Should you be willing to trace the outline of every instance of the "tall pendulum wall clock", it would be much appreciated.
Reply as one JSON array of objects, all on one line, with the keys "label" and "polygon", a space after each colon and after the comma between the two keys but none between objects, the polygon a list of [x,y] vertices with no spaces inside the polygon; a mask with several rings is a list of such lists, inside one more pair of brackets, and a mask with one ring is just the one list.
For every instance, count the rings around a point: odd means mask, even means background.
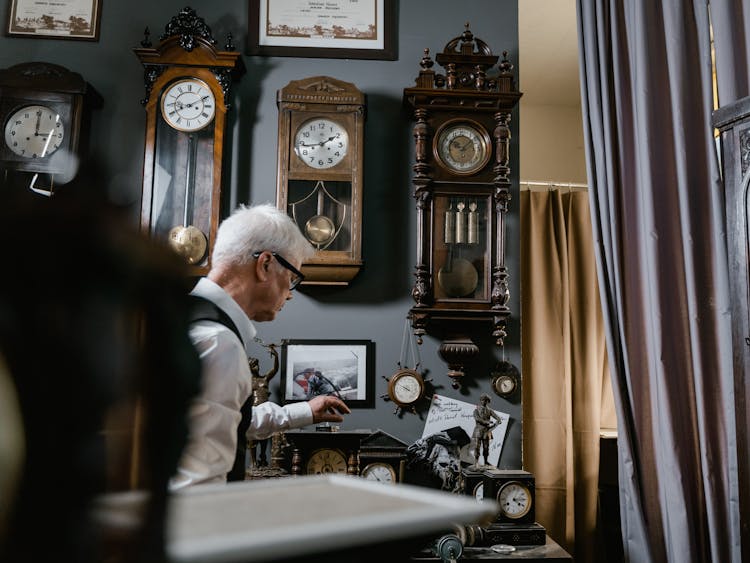
[{"label": "tall pendulum wall clock", "polygon": [[146,94],[142,101],[147,114],[141,213],[141,228],[155,238],[169,244],[184,260],[194,275],[204,275],[210,267],[210,257],[219,220],[223,152],[231,82],[245,71],[239,51],[235,51],[229,36],[223,51],[217,49],[210,29],[194,10],[185,7],[168,23],[157,47],[152,48],[148,34],[135,53],[143,65]]},{"label": "tall pendulum wall clock", "polygon": [[448,365],[454,388],[460,387],[466,363],[478,356],[480,350],[471,339],[474,324],[479,321],[489,323],[497,345],[502,346],[506,335],[506,319],[510,316],[508,276],[505,260],[505,218],[509,205],[511,184],[509,160],[511,112],[522,95],[516,89],[511,64],[505,56],[495,69],[498,59],[483,40],[474,37],[467,23],[463,34],[449,41],[435,59],[445,70],[445,75],[432,70],[433,62],[426,48],[415,87],[404,89],[404,104],[413,112],[415,148],[413,186],[417,212],[417,246],[416,281],[412,293],[416,304],[410,311],[414,332],[421,338],[430,328],[440,326],[445,334],[438,352]]},{"label": "tall pendulum wall clock", "polygon": [[75,174],[78,163],[78,155],[85,105],[91,105],[93,93],[80,75],[56,64],[40,62],[18,64],[0,71],[0,122],[2,126],[3,138],[0,148],[0,167],[3,183],[26,185],[36,192],[51,196],[55,184],[71,180]]},{"label": "tall pendulum wall clock", "polygon": [[291,216],[316,250],[315,256],[301,267],[306,277],[303,284],[328,285],[348,285],[362,267],[361,247],[365,96],[354,85],[324,75],[291,82],[278,92],[279,123],[277,171],[277,206]]}]

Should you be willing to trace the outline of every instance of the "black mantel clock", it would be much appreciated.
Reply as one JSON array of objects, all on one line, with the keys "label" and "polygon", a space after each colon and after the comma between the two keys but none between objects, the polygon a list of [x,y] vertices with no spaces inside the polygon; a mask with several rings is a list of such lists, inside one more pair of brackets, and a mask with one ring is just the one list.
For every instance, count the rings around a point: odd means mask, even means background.
[{"label": "black mantel clock", "polygon": [[435,59],[446,70],[444,75],[432,70],[433,62],[425,48],[416,85],[404,90],[403,102],[412,112],[414,120],[415,160],[412,179],[417,212],[417,244],[416,281],[411,294],[416,302],[410,312],[414,331],[419,338],[438,324],[444,329],[439,353],[448,365],[454,388],[460,387],[466,364],[480,353],[471,338],[472,326],[477,320],[491,323],[493,337],[498,345],[503,345],[506,334],[506,319],[510,316],[508,276],[505,260],[506,229],[505,220],[511,195],[511,183],[509,163],[511,112],[522,95],[516,88],[511,64],[506,57],[494,68],[498,60],[484,41],[473,36],[467,23],[463,34],[448,42]]},{"label": "black mantel clock", "polygon": [[210,267],[210,257],[219,220],[222,167],[227,112],[230,105],[230,87],[233,79],[245,72],[239,51],[235,51],[229,36],[223,51],[217,49],[209,27],[191,8],[184,8],[168,23],[157,47],[152,47],[148,35],[134,51],[144,67],[146,95],[142,101],[147,113],[141,212],[141,228],[150,235],[169,244],[185,261],[194,275],[204,275]]}]

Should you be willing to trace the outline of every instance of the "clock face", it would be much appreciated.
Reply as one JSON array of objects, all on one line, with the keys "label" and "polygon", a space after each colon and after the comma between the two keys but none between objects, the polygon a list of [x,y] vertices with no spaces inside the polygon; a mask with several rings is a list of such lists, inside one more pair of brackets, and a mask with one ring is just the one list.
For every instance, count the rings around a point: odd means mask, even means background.
[{"label": "clock face", "polygon": [[473,495],[477,501],[482,501],[484,497],[484,484],[483,482],[479,482],[475,487],[473,491]]},{"label": "clock face", "polygon": [[497,500],[500,505],[501,512],[506,518],[515,519],[521,518],[527,514],[531,508],[532,497],[529,489],[525,485],[518,481],[509,481],[501,487],[497,495]]},{"label": "clock face", "polygon": [[411,405],[421,398],[424,391],[424,384],[420,375],[411,370],[404,370],[394,375],[389,382],[389,388],[394,402],[403,405]]},{"label": "clock face", "polygon": [[383,462],[374,462],[367,465],[361,472],[361,476],[369,480],[392,483],[396,481],[396,475],[392,466]]},{"label": "clock face", "polygon": [[501,375],[495,380],[494,385],[495,389],[498,394],[502,396],[506,396],[511,394],[515,391],[516,385],[515,379],[509,375]]},{"label": "clock face", "polygon": [[60,115],[48,107],[41,105],[30,105],[21,108],[11,115],[5,125],[5,143],[12,152],[21,157],[32,159],[40,159],[48,157],[56,151],[63,142],[65,131]]},{"label": "clock face", "polygon": [[340,450],[328,448],[322,448],[313,452],[307,462],[307,474],[346,473],[347,467],[347,462],[345,456]]},{"label": "clock face", "polygon": [[205,128],[213,119],[216,111],[214,95],[208,85],[200,80],[191,78],[178,80],[170,85],[164,92],[161,99],[161,109],[163,118],[170,126],[180,131],[190,132]]},{"label": "clock face", "polygon": [[345,128],[335,121],[325,118],[316,118],[304,122],[297,131],[294,138],[294,150],[298,158],[307,165],[315,169],[326,169],[335,166],[343,160],[347,153],[349,146],[349,137]]},{"label": "clock face", "polygon": [[489,136],[477,125],[466,122],[449,122],[437,133],[435,151],[440,161],[451,171],[460,174],[471,174],[483,168],[489,160],[490,154]]}]

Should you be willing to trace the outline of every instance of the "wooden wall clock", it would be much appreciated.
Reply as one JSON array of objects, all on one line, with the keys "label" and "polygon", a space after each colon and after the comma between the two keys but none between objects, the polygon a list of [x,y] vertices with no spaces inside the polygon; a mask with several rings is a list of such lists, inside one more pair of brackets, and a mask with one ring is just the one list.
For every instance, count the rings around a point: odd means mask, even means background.
[{"label": "wooden wall clock", "polygon": [[404,89],[403,102],[413,112],[415,148],[413,186],[417,212],[417,248],[416,281],[412,293],[416,303],[410,312],[415,333],[420,337],[439,324],[445,331],[439,354],[447,362],[454,388],[460,387],[466,363],[478,355],[478,348],[471,339],[471,325],[477,321],[489,322],[496,343],[501,346],[506,335],[506,319],[510,315],[508,277],[505,261],[505,217],[510,199],[511,180],[509,162],[511,112],[522,95],[516,90],[511,63],[505,58],[496,66],[498,59],[484,41],[473,36],[467,24],[463,34],[449,41],[435,59],[446,70],[444,75],[432,70],[433,62],[426,49],[415,87]]},{"label": "wooden wall clock", "polygon": [[30,62],[16,65],[0,71],[0,122],[2,126],[3,138],[0,148],[0,166],[7,180],[8,172],[29,173],[27,181],[35,174],[49,174],[52,178],[50,188],[56,177],[68,181],[75,175],[84,113],[84,101],[89,98],[87,84],[81,75],[59,65],[41,62]]},{"label": "wooden wall clock", "polygon": [[191,8],[184,8],[166,26],[158,46],[152,48],[148,36],[134,52],[145,68],[146,97],[141,101],[147,112],[141,215],[141,229],[150,235],[170,245],[188,264],[193,275],[204,275],[210,269],[210,258],[219,221],[222,169],[227,115],[230,105],[230,85],[245,71],[239,51],[235,51],[229,36],[224,51],[217,49],[209,27]]},{"label": "wooden wall clock", "polygon": [[326,285],[347,285],[357,274],[362,266],[361,248],[365,97],[353,84],[325,76],[316,76],[291,82],[277,93],[279,116],[277,174],[277,206],[293,218],[302,232],[316,249],[315,257],[303,264],[302,270],[306,277],[303,284]]}]

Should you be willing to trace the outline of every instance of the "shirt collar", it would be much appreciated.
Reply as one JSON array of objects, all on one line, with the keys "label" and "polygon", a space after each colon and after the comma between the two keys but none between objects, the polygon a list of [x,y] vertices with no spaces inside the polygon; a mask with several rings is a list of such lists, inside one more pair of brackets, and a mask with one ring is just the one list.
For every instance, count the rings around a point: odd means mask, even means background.
[{"label": "shirt collar", "polygon": [[220,286],[211,280],[205,277],[200,279],[190,294],[195,295],[207,299],[213,303],[229,316],[239,330],[245,351],[249,355],[251,351],[251,347],[257,332],[253,324],[235,300]]}]

